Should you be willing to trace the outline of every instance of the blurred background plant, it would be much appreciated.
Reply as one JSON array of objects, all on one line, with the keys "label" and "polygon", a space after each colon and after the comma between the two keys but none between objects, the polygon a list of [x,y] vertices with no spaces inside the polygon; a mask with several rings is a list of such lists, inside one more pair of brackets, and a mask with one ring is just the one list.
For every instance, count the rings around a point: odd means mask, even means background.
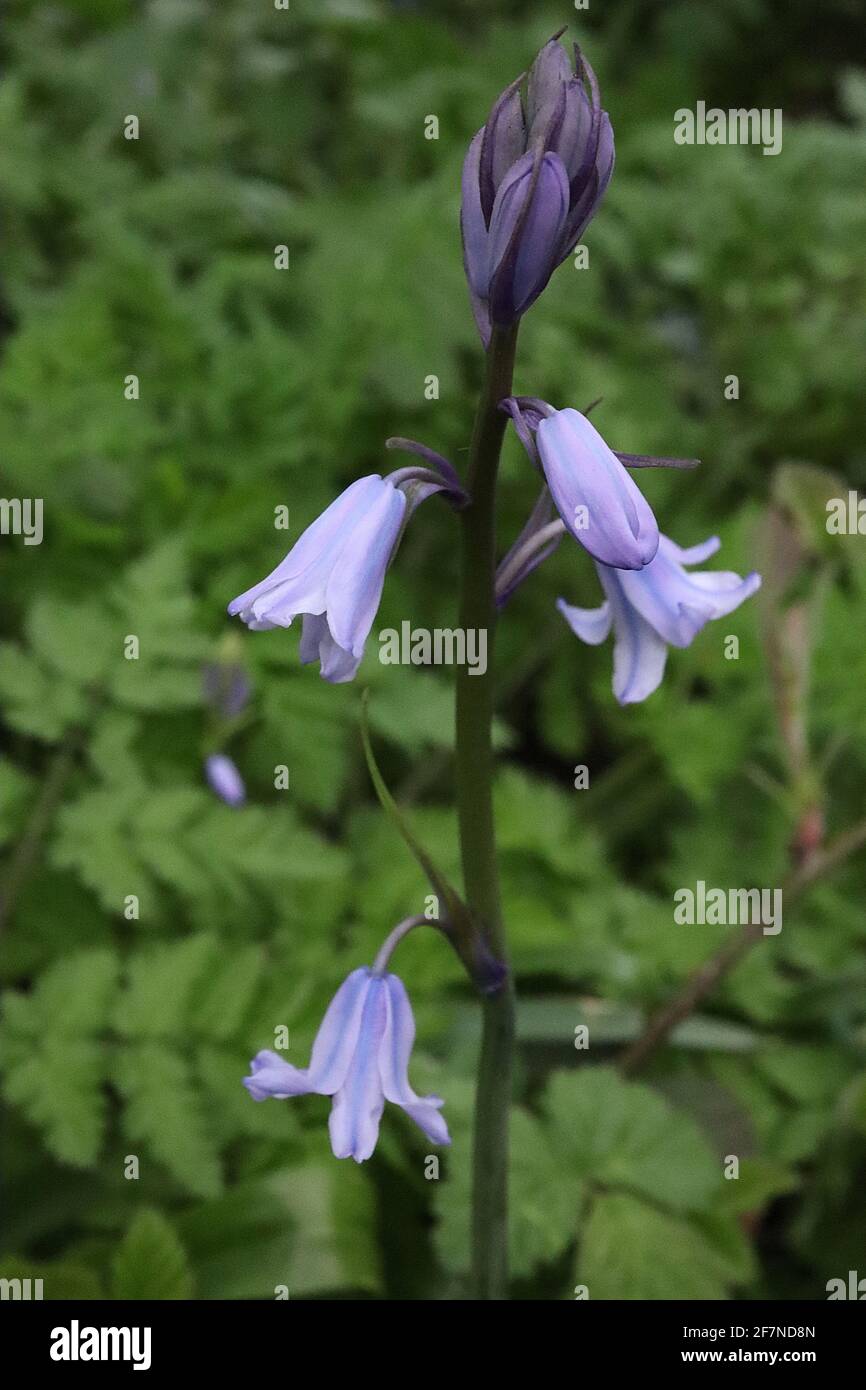
[{"label": "blurred background plant", "polygon": [[[4,1225],[0,1274],[45,1277],[45,1297],[296,1297],[459,1297],[468,1247],[468,1128],[478,1015],[452,955],[418,932],[401,949],[420,1028],[415,1084],[444,1094],[455,1143],[428,1182],[422,1142],[402,1115],[388,1115],[377,1155],[361,1169],[329,1157],[322,1102],[253,1106],[240,1084],[250,1056],[287,1027],[290,1060],[303,1065],[323,1004],[396,919],[423,908],[426,883],[373,802],[358,736],[358,692],[299,669],[294,634],[265,633],[232,649],[253,694],[218,740],[242,771],[248,804],[222,805],[202,779],[215,734],[202,669],[225,658],[225,601],[266,571],[337,491],[361,473],[383,470],[385,436],[406,433],[462,461],[481,364],[461,271],[457,217],[461,155],[494,97],[563,21],[588,48],[617,136],[617,168],[602,212],[585,235],[590,268],[563,267],[522,330],[519,389],[579,407],[602,395],[594,420],[616,449],[701,456],[697,474],[642,474],[640,483],[681,545],[721,533],[725,567],[765,572],[765,595],[672,656],[663,688],[642,707],[614,707],[608,653],[573,641],[552,602],[596,603],[592,565],[566,546],[511,604],[501,631],[499,823],[508,925],[520,990],[520,1076],[513,1131],[512,1259],[520,1297],[569,1297],[579,1282],[596,1298],[823,1298],[826,1280],[862,1266],[866,1247],[866,865],[856,853],[790,904],[780,936],[761,939],[628,1081],[615,1060],[731,929],[673,925],[673,890],[683,885],[778,886],[789,865],[862,818],[866,763],[863,537],[827,537],[824,500],[863,483],[862,374],[866,351],[866,91],[861,17],[853,0],[667,4],[641,0],[576,14],[568,6],[319,0],[282,11],[240,0],[68,0],[63,4],[18,2],[7,15],[0,135],[4,220],[0,382],[0,483],[3,495],[45,499],[44,544],[2,537],[0,818]],[[451,798],[451,672],[379,666],[371,653],[360,673],[385,774],[445,869],[458,875]],[[378,622],[451,627],[456,555],[453,516],[433,507],[407,535]],[[784,151],[675,146],[672,113],[696,103],[784,108]],[[502,540],[519,530],[535,488],[513,439],[504,459]],[[723,1180],[724,1156],[740,1156],[740,1180]],[[723,659],[724,635],[739,636],[739,659]],[[589,766],[590,789],[574,790],[575,765]],[[590,1025],[590,1051],[575,1049],[578,1025]],[[290,534],[272,526],[287,505]]]}]

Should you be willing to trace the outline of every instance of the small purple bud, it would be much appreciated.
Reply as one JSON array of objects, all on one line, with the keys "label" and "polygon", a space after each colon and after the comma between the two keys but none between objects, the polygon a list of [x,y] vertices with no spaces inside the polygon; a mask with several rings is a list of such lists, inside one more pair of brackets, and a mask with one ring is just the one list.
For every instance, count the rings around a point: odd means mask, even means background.
[{"label": "small purple bud", "polygon": [[245,787],[237,766],[229,756],[224,754],[212,754],[205,760],[205,776],[212,790],[227,804],[234,807],[242,805],[246,799]]}]

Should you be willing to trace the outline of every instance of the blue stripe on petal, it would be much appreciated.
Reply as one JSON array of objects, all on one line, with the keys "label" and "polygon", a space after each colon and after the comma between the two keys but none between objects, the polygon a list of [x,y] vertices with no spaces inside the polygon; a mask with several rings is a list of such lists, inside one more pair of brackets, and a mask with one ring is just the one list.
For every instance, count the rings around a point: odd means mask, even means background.
[{"label": "blue stripe on petal", "polygon": [[366,995],[355,1050],[349,1071],[342,1086],[335,1096],[329,1120],[332,1149],[337,1158],[352,1157],[359,1163],[370,1157],[375,1148],[385,1099],[379,1073],[379,1052],[385,1028],[387,1005],[384,982],[381,978],[371,977]]},{"label": "blue stripe on petal", "polygon": [[320,1094],[334,1094],[343,1084],[352,1063],[359,1035],[364,1006],[372,980],[368,968],[359,968],[351,973],[338,990],[327,1010],[313,1045],[309,1070],[310,1089]]},{"label": "blue stripe on petal", "polygon": [[667,655],[667,645],[625,598],[618,573],[603,566],[597,566],[600,578],[611,606],[615,638],[614,655],[613,688],[615,696],[621,705],[636,703],[647,698],[659,685],[663,676]]}]

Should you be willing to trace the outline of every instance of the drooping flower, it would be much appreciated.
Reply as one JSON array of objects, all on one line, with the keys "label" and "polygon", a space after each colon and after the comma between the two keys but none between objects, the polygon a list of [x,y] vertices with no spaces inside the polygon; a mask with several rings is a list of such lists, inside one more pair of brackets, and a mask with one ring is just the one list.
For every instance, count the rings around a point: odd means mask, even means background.
[{"label": "drooping flower", "polygon": [[296,1069],[271,1050],[260,1051],[251,1063],[251,1074],[243,1082],[255,1101],[314,1093],[333,1097],[329,1126],[332,1149],[337,1158],[353,1157],[359,1163],[370,1157],[376,1145],[385,1099],[402,1107],[433,1144],[450,1144],[447,1126],[439,1111],[443,1101],[437,1096],[418,1097],[408,1081],[408,1065],[415,1034],[414,1017],[405,987],[397,976],[363,967],[349,974],[329,1006],[313,1044],[309,1068]]},{"label": "drooping flower", "polygon": [[244,783],[236,764],[227,754],[211,754],[205,761],[205,772],[206,778],[213,791],[229,806],[239,806],[245,802],[246,794]]},{"label": "drooping flower", "polygon": [[304,615],[299,657],[304,664],[319,659],[322,677],[334,684],[354,678],[381,598],[385,574],[401,530],[407,506],[405,491],[379,475],[369,475],[354,482],[307,528],[285,558],[271,574],[228,604],[229,615],[238,615],[254,631],[290,626],[295,616]]},{"label": "drooping flower", "polygon": [[576,608],[559,599],[557,606],[576,635],[588,644],[598,645],[614,630],[613,691],[621,705],[643,701],[660,685],[665,668],[668,646],[687,647],[709,620],[728,615],[761,586],[761,576],[754,572],[743,578],[731,571],[688,572],[685,567],[702,563],[721,547],[717,536],[685,550],[662,534],[656,557],[642,570],[623,570],[595,564],[607,600],[596,610]]},{"label": "drooping flower", "polygon": [[[658,547],[659,530],[653,512],[618,455],[607,444],[585,415],[572,408],[557,410],[545,402],[531,398],[508,397],[500,405],[510,416],[532,463],[542,471],[555,506],[570,534],[600,563],[618,568],[638,570],[652,560]],[[679,460],[657,460],[661,463],[683,463]],[[622,455],[628,461],[638,456]]]},{"label": "drooping flower", "polygon": [[625,569],[640,569],[652,560],[658,548],[659,530],[652,510],[628,472],[588,419],[577,410],[568,408],[555,412],[540,421],[535,436],[544,474],[554,502],[567,529],[594,558],[603,564]]},{"label": "drooping flower", "polygon": [[541,49],[530,70],[524,104],[520,91],[525,73],[507,88],[496,101],[485,125],[471,141],[463,169],[461,216],[464,262],[476,320],[486,346],[492,325],[508,326],[517,320],[542,292],[555,268],[570,254],[599,204],[610,179],[614,161],[613,135],[608,115],[601,108],[597,81],[589,64],[575,45],[575,72],[556,35]]}]

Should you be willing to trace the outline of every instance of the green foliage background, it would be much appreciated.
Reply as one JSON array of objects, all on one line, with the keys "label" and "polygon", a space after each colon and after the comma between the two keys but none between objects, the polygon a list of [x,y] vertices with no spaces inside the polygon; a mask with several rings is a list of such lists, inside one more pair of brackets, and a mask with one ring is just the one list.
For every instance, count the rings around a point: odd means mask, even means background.
[{"label": "green foliage background", "polygon": [[[74,0],[19,4],[9,6],[0,107],[0,174],[4,206],[0,452],[2,495],[45,498],[45,543],[0,542],[0,839],[15,903],[1,940],[5,1215],[0,1274],[45,1277],[45,1297],[269,1298],[284,1284],[293,1297],[454,1298],[463,1292],[468,1239],[469,1120],[478,1017],[457,962],[432,934],[416,933],[399,951],[420,1026],[413,1081],[444,1096],[454,1142],[428,1182],[421,1136],[390,1107],[376,1156],[361,1169],[328,1154],[325,1099],[253,1105],[240,1085],[250,1056],[287,1025],[291,1060],[302,1066],[328,995],[399,917],[422,909],[426,884],[373,801],[359,746],[357,686],[332,688],[298,665],[294,632],[236,636],[255,689],[249,715],[223,734],[250,787],[250,805],[232,812],[204,788],[201,762],[217,735],[202,702],[201,663],[225,651],[225,601],[268,571],[287,547],[273,508],[290,506],[292,539],[355,476],[387,467],[383,438],[405,433],[463,461],[481,363],[463,283],[457,224],[461,154],[495,96],[562,22],[587,46],[617,133],[617,172],[589,232],[590,269],[561,268],[522,331],[517,389],[580,407],[601,394],[595,422],[618,449],[700,455],[699,473],[641,476],[665,529],[686,545],[718,531],[726,568],[766,567],[764,516],[771,497],[805,538],[804,594],[822,582],[808,719],[830,834],[862,817],[866,759],[863,541],[822,542],[826,488],[862,485],[866,273],[866,92],[855,3],[619,3],[576,15],[571,6],[294,0],[288,13],[251,0]],[[610,693],[610,649],[580,647],[555,613],[552,599],[597,603],[593,567],[567,546],[514,599],[501,630],[499,825],[506,908],[520,995],[519,1103],[514,1113],[512,1241],[516,1297],[565,1298],[582,1282],[594,1298],[823,1298],[826,1279],[866,1270],[866,1019],[862,855],[802,898],[636,1082],[617,1077],[615,1053],[727,930],[672,925],[672,892],[680,885],[778,885],[803,798],[786,773],[756,601],[672,656],[663,689],[643,706],[619,710]],[[378,666],[375,639],[363,670],[383,770],[431,850],[458,876],[451,784],[451,672]],[[453,625],[457,560],[453,516],[434,501],[414,521],[387,584],[379,625]],[[784,151],[675,146],[673,111],[706,103],[784,108]],[[503,463],[501,532],[513,537],[535,492],[513,440]],[[290,768],[290,793],[273,790],[274,765]],[[724,634],[740,636],[740,660],[723,660]],[[728,1154],[741,1157],[739,1182],[721,1177]],[[128,633],[140,637],[141,660],[122,659]],[[124,400],[124,376],[140,376],[140,400]],[[573,1047],[579,1023],[590,1023],[590,1052]],[[590,767],[590,790],[572,789],[578,763]],[[122,138],[127,114],[140,117],[140,140]],[[439,116],[439,140],[424,140],[425,115]],[[290,247],[290,270],[273,269],[279,243]],[[740,377],[740,400],[723,398],[729,373]],[[123,916],[128,894],[140,898],[140,920]]]}]

